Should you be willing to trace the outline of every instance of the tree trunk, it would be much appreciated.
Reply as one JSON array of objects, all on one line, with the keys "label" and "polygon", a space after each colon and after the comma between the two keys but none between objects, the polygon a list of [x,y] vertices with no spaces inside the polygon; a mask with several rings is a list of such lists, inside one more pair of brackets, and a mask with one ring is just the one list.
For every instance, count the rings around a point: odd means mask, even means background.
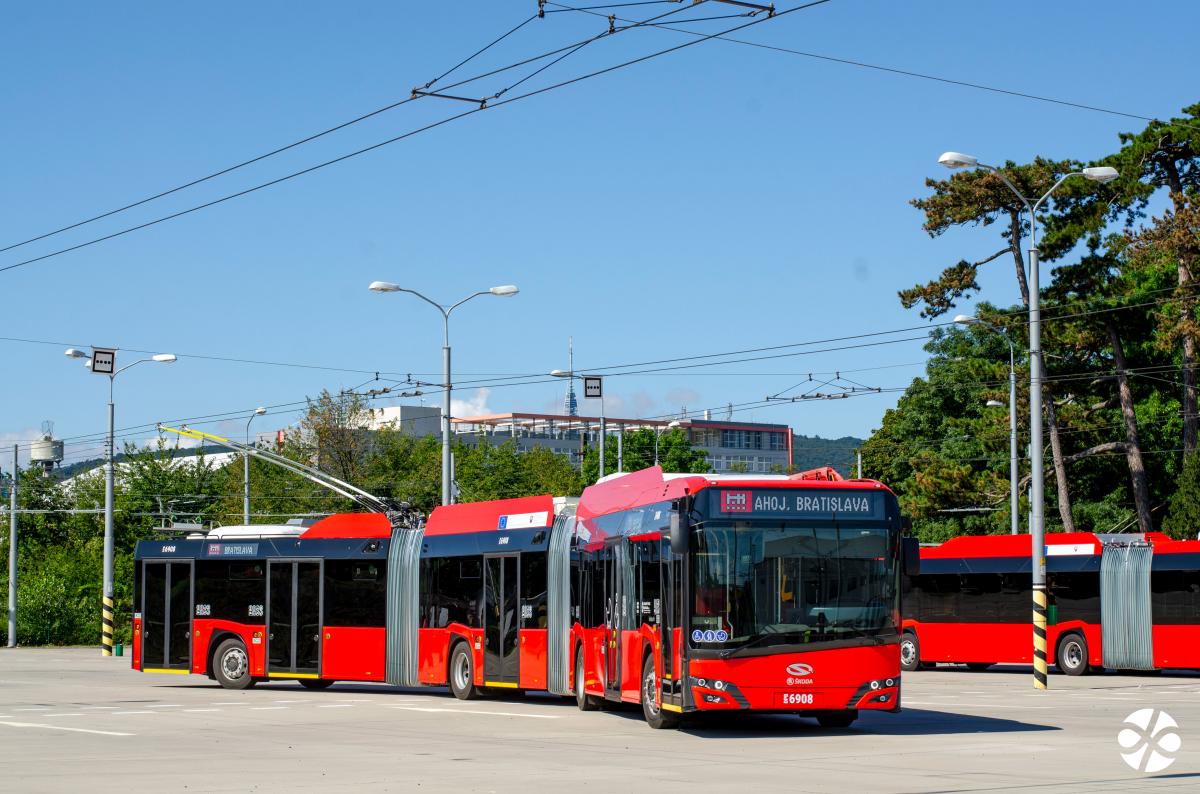
[{"label": "tree trunk", "polygon": [[[1188,316],[1182,340],[1182,353],[1181,357],[1182,379],[1183,452],[1185,457],[1196,450],[1198,429],[1196,371],[1196,339],[1188,329],[1195,317]],[[1176,213],[1185,209],[1186,205],[1181,178],[1173,158],[1169,154],[1161,159]],[[1190,263],[1182,255],[1177,263],[1177,277],[1180,294],[1185,294],[1192,280]],[[1192,314],[1191,303],[1186,300],[1183,305],[1185,310]]]},{"label": "tree trunk", "polygon": [[1010,210],[1010,246],[1013,255],[1019,289],[1023,305],[1028,308],[1029,302],[1029,290],[1024,260],[1020,245],[1022,229],[1021,224],[1021,209]]},{"label": "tree trunk", "polygon": [[1116,368],[1120,403],[1125,426],[1127,446],[1126,451],[1126,458],[1130,474],[1139,529],[1143,533],[1152,532],[1153,526],[1147,482],[1140,446],[1132,394],[1127,375],[1125,358],[1119,334],[1111,323],[1105,324],[1112,343],[1114,362]]},{"label": "tree trunk", "polygon": [[[1063,525],[1063,532],[1075,532],[1072,508],[1068,489],[1066,467],[1059,436],[1056,411],[1052,397],[1047,391],[1043,402],[1047,429],[1050,439],[1058,499],[1058,507]],[[1043,450],[1035,450],[1036,454],[1044,454]],[[1043,367],[1043,382],[1045,377],[1045,372]]]}]

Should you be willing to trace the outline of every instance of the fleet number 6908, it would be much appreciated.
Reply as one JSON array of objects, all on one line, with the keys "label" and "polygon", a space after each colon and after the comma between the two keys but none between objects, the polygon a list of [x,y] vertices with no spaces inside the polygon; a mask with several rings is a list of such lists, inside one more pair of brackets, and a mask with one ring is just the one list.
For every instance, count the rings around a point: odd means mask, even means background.
[{"label": "fleet number 6908", "polygon": [[813,703],[813,693],[783,693],[783,703],[786,705],[809,705]]}]

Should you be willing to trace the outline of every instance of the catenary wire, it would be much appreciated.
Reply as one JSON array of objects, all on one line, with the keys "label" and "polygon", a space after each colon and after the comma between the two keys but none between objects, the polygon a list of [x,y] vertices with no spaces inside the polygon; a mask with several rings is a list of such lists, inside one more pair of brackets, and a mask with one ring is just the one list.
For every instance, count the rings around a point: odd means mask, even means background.
[{"label": "catenary wire", "polygon": [[[167,222],[288,181],[365,154],[483,111],[534,97],[663,56],[717,37],[721,33],[714,33],[584,74],[483,106],[464,111],[418,127],[396,136],[268,181],[167,215],[45,254],[0,267],[0,273],[40,262]],[[721,32],[727,33],[736,31],[793,13],[828,3],[833,0],[812,0],[807,3],[777,12],[774,16],[755,19]]]}]

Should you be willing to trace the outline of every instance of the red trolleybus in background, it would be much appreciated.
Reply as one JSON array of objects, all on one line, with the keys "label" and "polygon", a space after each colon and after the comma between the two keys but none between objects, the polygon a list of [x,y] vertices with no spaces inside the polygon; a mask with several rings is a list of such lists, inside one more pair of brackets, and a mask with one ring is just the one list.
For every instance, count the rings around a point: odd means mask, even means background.
[{"label": "red trolleybus in background", "polygon": [[[1103,536],[1087,533],[1047,534],[1046,558],[1049,599],[1046,659],[1071,676],[1109,669],[1147,670],[1170,668],[1200,668],[1200,541],[1173,541],[1161,534]],[[1031,594],[1031,540],[1028,535],[959,537],[935,547],[921,548],[920,575],[904,578],[902,659],[905,671],[939,662],[965,663],[972,670],[983,670],[996,663],[1032,663]]]},{"label": "red trolleybus in background", "polygon": [[445,685],[464,700],[489,691],[538,690],[573,696],[585,711],[609,701],[640,703],[651,726],[668,727],[686,712],[728,710],[790,711],[818,718],[825,725],[849,725],[859,709],[899,709],[899,634],[900,518],[894,495],[879,483],[799,476],[738,478],[700,475],[665,475],[655,468],[606,479],[576,500],[544,496],[438,507],[424,526],[395,526],[381,513],[343,514],[325,519],[308,528],[238,528],[174,540],[138,544],[133,666],[147,672],[205,673],[227,687],[243,688],[265,679],[290,678],[315,689],[339,680],[382,681],[401,686]]}]

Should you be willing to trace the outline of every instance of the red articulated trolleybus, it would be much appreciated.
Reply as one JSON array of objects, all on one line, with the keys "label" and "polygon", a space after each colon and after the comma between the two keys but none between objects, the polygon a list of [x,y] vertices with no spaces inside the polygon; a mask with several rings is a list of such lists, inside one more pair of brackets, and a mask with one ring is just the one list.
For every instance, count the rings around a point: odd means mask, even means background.
[{"label": "red articulated trolleybus", "polygon": [[[1046,556],[1049,599],[1046,660],[1071,676],[1108,669],[1139,670],[1200,668],[1200,541],[1173,541],[1163,534],[1099,535],[1089,533],[1047,534]],[[997,663],[1032,663],[1031,594],[1031,538],[1027,535],[958,537],[935,547],[922,548],[919,575],[904,578],[902,659],[905,671],[942,662],[964,663],[973,670],[983,670]]]},{"label": "red articulated trolleybus", "polygon": [[915,542],[901,536],[902,521],[895,496],[877,481],[843,481],[830,470],[787,476],[664,475],[658,467],[608,478],[575,499],[542,496],[438,507],[424,525],[373,512],[331,516],[308,528],[234,528],[178,539],[143,541],[138,545],[133,667],[142,671],[208,674],[226,687],[244,688],[260,680],[290,678],[315,689],[337,681],[379,681],[402,686],[447,686],[460,699],[504,690],[544,690],[573,697],[587,711],[611,702],[640,703],[651,727],[672,727],[685,712],[776,710],[817,718],[824,726],[848,726],[862,709],[897,711],[900,705],[899,594],[903,552],[916,564]]}]

